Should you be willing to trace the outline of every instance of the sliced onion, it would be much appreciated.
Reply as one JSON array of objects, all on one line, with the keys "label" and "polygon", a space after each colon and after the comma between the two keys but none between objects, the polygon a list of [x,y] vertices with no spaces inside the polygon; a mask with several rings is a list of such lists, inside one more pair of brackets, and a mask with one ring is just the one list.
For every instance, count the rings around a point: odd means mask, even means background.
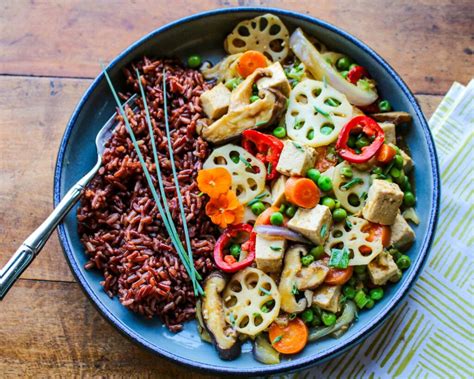
[{"label": "sliced onion", "polygon": [[256,233],[268,236],[275,237],[280,237],[289,240],[302,243],[311,244],[309,240],[300,234],[289,229],[284,227],[269,225],[259,225],[255,227]]},{"label": "sliced onion", "polygon": [[406,220],[411,221],[415,224],[418,225],[419,225],[420,221],[418,216],[414,208],[407,208],[402,214],[402,215]]},{"label": "sliced onion", "polygon": [[280,363],[280,359],[279,354],[271,345],[263,334],[258,334],[254,342],[253,350],[253,354],[256,360],[262,363],[267,364],[276,364]]},{"label": "sliced onion", "polygon": [[350,103],[357,106],[367,106],[377,100],[378,96],[377,92],[373,89],[365,90],[349,82],[327,62],[310,41],[306,37],[299,27],[292,35],[290,39],[290,46],[293,52],[306,67],[316,80],[322,80],[325,76],[327,81],[332,87],[345,94]]},{"label": "sliced onion", "polygon": [[[338,332],[340,330],[347,330],[348,326],[352,323],[357,316],[357,309],[355,303],[351,301],[347,301],[344,308],[342,315],[339,317],[334,325],[327,327],[318,327],[311,329],[309,335],[308,340],[312,342],[315,341],[332,333]],[[339,333],[336,333],[336,337],[340,335]]]}]

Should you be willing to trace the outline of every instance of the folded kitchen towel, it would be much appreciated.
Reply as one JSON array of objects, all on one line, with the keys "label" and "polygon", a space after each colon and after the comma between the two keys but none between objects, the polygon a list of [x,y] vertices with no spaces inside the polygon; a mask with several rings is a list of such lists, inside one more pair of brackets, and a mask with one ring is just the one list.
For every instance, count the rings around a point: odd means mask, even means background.
[{"label": "folded kitchen towel", "polygon": [[381,328],[360,344],[338,357],[309,370],[302,371],[288,377],[304,378],[474,378],[473,361],[473,307],[474,291],[472,278],[473,274],[474,207],[472,203],[473,186],[474,86],[474,79],[467,87],[455,82],[429,121],[439,155],[442,186],[441,209],[437,231],[428,262],[419,278],[407,297],[400,306]]}]

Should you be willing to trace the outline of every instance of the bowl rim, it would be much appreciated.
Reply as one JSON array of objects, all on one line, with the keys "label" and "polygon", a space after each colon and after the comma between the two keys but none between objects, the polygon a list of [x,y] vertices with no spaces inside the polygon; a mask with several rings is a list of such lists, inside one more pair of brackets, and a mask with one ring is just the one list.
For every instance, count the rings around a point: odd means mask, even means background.
[{"label": "bowl rim", "polygon": [[[428,148],[431,163],[433,180],[433,191],[431,199],[433,206],[428,222],[428,229],[417,255],[413,270],[409,273],[409,277],[398,290],[398,295],[392,297],[384,307],[375,315],[372,323],[364,326],[347,341],[343,344],[335,345],[320,352],[317,359],[315,355],[302,356],[292,360],[286,360],[275,366],[257,367],[250,369],[242,369],[237,366],[230,368],[210,364],[206,364],[171,353],[139,336],[134,330],[126,325],[103,304],[99,297],[89,285],[81,272],[75,259],[73,249],[69,244],[63,222],[59,225],[58,230],[59,240],[68,264],[77,282],[99,312],[110,323],[122,334],[132,341],[150,351],[170,360],[174,363],[183,365],[206,373],[236,375],[267,375],[307,368],[333,358],[361,342],[380,327],[387,318],[398,306],[408,293],[418,277],[426,263],[428,254],[433,241],[439,214],[440,200],[440,181],[439,166],[435,144],[426,120],[416,99],[405,83],[390,65],[365,43],[341,29],[327,22],[314,17],[293,11],[270,7],[236,7],[234,8],[220,8],[195,14],[175,20],[156,29],[134,42],[114,58],[105,69],[109,71],[120,63],[124,58],[146,42],[164,32],[175,27],[206,17],[230,13],[273,13],[280,16],[286,16],[314,24],[337,34],[355,45],[379,64],[395,81],[413,107],[417,118],[421,125]],[[55,166],[53,199],[55,208],[61,199],[63,161],[72,130],[83,107],[100,82],[105,80],[102,71],[94,80],[82,96],[69,120],[61,140]]]}]

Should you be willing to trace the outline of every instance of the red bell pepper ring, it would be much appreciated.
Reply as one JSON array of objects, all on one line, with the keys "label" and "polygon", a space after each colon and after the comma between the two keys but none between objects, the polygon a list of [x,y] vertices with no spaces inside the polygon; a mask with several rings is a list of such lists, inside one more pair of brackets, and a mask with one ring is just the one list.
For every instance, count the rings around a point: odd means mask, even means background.
[{"label": "red bell pepper ring", "polygon": [[[338,137],[336,144],[336,149],[341,157],[347,161],[353,163],[362,163],[366,162],[375,155],[384,142],[384,132],[377,122],[368,116],[361,115],[353,118],[343,127]],[[361,148],[361,153],[359,154],[347,145],[348,140],[352,131],[360,132],[361,131],[370,137],[375,137],[371,144]]]},{"label": "red bell pepper ring", "polygon": [[[232,273],[240,270],[252,264],[255,258],[255,252],[256,234],[253,230],[252,226],[248,224],[238,224],[236,225],[232,225],[226,228],[215,244],[214,253],[214,260],[219,269],[228,273]],[[228,247],[232,239],[238,236],[238,234],[243,232],[249,234],[249,240],[240,246],[243,251],[247,251],[247,256],[241,261],[226,259],[225,249]]]},{"label": "red bell pepper ring", "polygon": [[267,168],[267,173],[266,180],[272,180],[276,178],[278,174],[276,169],[281,152],[284,146],[282,141],[273,136],[259,132],[255,130],[247,130],[242,133],[243,137],[242,144],[243,148],[263,162]]},{"label": "red bell pepper ring", "polygon": [[356,66],[349,70],[347,77],[348,81],[352,83],[353,84],[357,84],[358,81],[363,77],[369,77],[369,75],[365,68],[361,66]]}]

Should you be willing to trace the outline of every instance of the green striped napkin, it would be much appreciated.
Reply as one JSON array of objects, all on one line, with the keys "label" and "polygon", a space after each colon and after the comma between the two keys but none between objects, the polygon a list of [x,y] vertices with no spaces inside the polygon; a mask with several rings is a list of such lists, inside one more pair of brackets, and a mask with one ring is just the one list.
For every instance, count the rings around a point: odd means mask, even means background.
[{"label": "green striped napkin", "polygon": [[474,83],[473,79],[467,87],[455,82],[429,121],[435,140],[440,161],[442,187],[441,210],[436,237],[426,267],[405,301],[379,330],[362,343],[339,357],[312,369],[300,372],[292,377],[300,379],[309,378],[474,378],[473,361],[473,264],[472,253],[474,233],[472,194],[473,190]]}]

